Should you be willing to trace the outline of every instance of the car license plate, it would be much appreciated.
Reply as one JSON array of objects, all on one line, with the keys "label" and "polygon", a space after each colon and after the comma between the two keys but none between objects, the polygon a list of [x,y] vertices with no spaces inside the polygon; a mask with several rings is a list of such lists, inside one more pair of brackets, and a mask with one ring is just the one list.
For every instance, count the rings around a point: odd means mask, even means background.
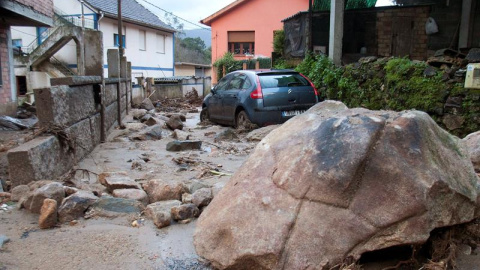
[{"label": "car license plate", "polygon": [[292,116],[299,115],[305,112],[305,110],[293,110],[291,111],[282,111],[282,116],[284,117],[288,117]]}]

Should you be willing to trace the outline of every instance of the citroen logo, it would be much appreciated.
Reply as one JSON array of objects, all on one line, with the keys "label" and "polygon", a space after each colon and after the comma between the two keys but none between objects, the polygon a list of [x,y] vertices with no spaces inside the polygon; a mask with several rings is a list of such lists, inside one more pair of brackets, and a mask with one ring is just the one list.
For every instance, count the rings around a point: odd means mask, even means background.
[{"label": "citroen logo", "polygon": [[288,92],[288,94],[291,94],[292,90],[293,89],[289,89]]}]

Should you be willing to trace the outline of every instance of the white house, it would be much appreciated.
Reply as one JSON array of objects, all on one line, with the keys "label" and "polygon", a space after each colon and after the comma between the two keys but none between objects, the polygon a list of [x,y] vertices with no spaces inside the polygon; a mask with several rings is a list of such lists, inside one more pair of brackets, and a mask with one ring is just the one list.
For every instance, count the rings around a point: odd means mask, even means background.
[{"label": "white house", "polygon": [[[174,47],[175,29],[162,22],[158,17],[134,0],[122,0],[123,37],[125,50],[125,55],[132,65],[132,77],[154,77],[158,78],[174,76],[175,72]],[[84,16],[84,27],[100,30],[103,34],[104,62],[104,74],[107,75],[107,49],[118,48],[117,0],[54,0],[55,13],[67,18],[75,18],[76,22],[81,22],[82,13]],[[45,29],[39,28],[15,27],[12,32],[12,39],[15,46],[27,46],[33,42],[32,46],[42,41],[42,33]],[[72,41],[56,53],[54,57],[60,61],[67,64],[71,69],[76,70],[76,44]]]}]

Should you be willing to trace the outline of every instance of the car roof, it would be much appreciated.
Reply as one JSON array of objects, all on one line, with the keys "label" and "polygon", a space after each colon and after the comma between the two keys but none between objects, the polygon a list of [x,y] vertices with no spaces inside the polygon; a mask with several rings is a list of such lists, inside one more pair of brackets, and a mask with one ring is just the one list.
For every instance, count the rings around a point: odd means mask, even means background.
[{"label": "car roof", "polygon": [[237,73],[241,72],[246,73],[257,75],[262,74],[268,74],[289,73],[293,73],[297,74],[299,73],[291,69],[260,69],[258,70],[240,70],[232,72],[233,73]]}]

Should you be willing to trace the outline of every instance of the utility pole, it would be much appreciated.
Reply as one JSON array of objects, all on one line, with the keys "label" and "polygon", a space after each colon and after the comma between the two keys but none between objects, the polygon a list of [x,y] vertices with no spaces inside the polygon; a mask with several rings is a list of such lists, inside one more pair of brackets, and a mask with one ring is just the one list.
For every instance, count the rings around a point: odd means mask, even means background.
[{"label": "utility pole", "polygon": [[345,0],[331,0],[330,23],[329,46],[329,57],[337,67],[341,65],[342,52],[343,42],[344,15],[345,4]]},{"label": "utility pole", "polygon": [[121,127],[122,125],[122,121],[121,114],[122,110],[121,105],[121,82],[122,80],[120,64],[122,59],[124,55],[124,51],[123,46],[124,48],[123,39],[123,34],[122,15],[121,0],[118,0],[118,32],[119,52],[119,56],[118,67],[119,80],[117,86],[117,116],[118,126]]}]

